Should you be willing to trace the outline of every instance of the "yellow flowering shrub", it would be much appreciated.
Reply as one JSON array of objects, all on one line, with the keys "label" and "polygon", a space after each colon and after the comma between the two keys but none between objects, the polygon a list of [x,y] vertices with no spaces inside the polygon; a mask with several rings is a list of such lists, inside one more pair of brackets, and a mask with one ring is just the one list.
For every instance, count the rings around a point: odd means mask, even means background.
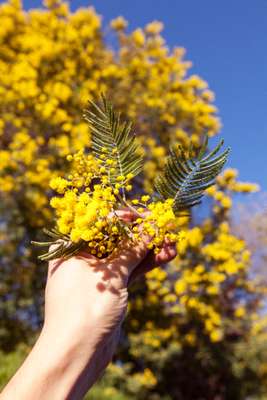
[{"label": "yellow flowering shrub", "polygon": [[[132,356],[147,363],[164,364],[166,369],[159,383],[173,388],[172,393],[174,399],[181,392],[184,398],[195,398],[202,389],[203,381],[211,399],[220,392],[219,379],[223,362],[229,372],[229,379],[233,379],[235,398],[243,398],[251,389],[242,380],[251,371],[257,375],[256,358],[260,347],[256,347],[250,354],[254,362],[243,354],[246,341],[252,346],[256,330],[258,334],[257,346],[261,346],[266,329],[266,325],[258,313],[262,304],[263,289],[257,280],[250,277],[251,255],[246,242],[235,236],[231,229],[229,210],[213,196],[210,206],[210,215],[202,220],[199,225],[188,229],[183,240],[177,244],[178,256],[167,269],[158,268],[148,273],[146,282],[147,290],[134,293],[129,312],[128,328],[130,345],[129,350]],[[227,169],[224,174],[218,177],[213,192],[223,191],[223,195],[232,197],[232,193],[235,189],[233,180],[230,185],[222,184],[222,180],[228,173]],[[214,371],[215,387],[210,387],[205,380],[212,367]],[[228,394],[220,393],[226,399],[232,397],[233,387],[226,384]],[[261,367],[261,378],[264,391],[265,373]],[[263,349],[262,360],[266,360],[266,349]],[[250,192],[258,188],[254,185],[250,184]],[[241,357],[246,357],[247,363],[241,363]],[[205,356],[212,358],[205,364]],[[192,388],[189,384],[190,380],[195,382]],[[141,312],[146,318],[139,317]],[[182,374],[183,367],[188,369]],[[194,381],[196,375],[200,381]],[[254,394],[259,389],[253,388]],[[185,378],[188,385],[183,384]],[[184,219],[185,226],[189,223]]]},{"label": "yellow flowering shrub", "polygon": [[[29,342],[32,335],[38,331],[42,322],[42,293],[47,268],[41,262],[36,269],[37,250],[28,244],[38,238],[41,226],[51,226],[56,213],[60,231],[71,233],[74,239],[91,233],[83,229],[83,219],[70,207],[74,198],[78,209],[95,219],[93,198],[89,208],[86,194],[81,198],[75,193],[67,195],[70,181],[78,177],[70,176],[77,158],[86,172],[85,180],[89,179],[87,167],[100,169],[91,159],[84,160],[81,150],[90,145],[91,132],[82,115],[88,100],[96,99],[100,92],[105,93],[122,113],[123,117],[134,121],[134,130],[145,157],[144,172],[137,183],[146,192],[153,192],[152,181],[162,166],[170,144],[178,142],[187,148],[191,140],[197,148],[206,132],[209,136],[217,135],[220,126],[213,94],[204,80],[189,73],[190,63],[185,60],[185,49],[179,48],[169,49],[162,35],[163,24],[156,20],[131,32],[124,17],[115,18],[109,26],[119,42],[114,50],[107,46],[103,32],[101,18],[91,6],[71,12],[65,2],[58,0],[45,0],[43,8],[24,11],[20,0],[11,0],[0,3],[0,265],[1,271],[0,294],[0,344],[4,351],[9,352],[21,341]],[[162,400],[203,398],[212,400],[216,398],[242,400],[250,395],[256,397],[266,379],[266,325],[259,316],[262,303],[261,289],[250,274],[250,254],[246,242],[235,235],[231,228],[231,213],[234,194],[255,191],[257,186],[237,181],[237,170],[229,169],[217,178],[216,185],[207,190],[207,216],[203,219],[184,217],[178,219],[179,230],[185,230],[184,239],[178,243],[178,258],[166,268],[158,268],[148,273],[145,282],[135,284],[125,329],[127,336],[122,338],[121,346],[114,363],[107,372],[106,394],[100,394],[97,398],[111,397],[121,390],[130,399]],[[254,353],[246,348],[249,343],[252,347],[258,344],[263,362],[256,363]],[[149,199],[136,196],[135,190],[132,205],[142,209]],[[161,211],[152,205],[149,224]],[[113,194],[106,191],[103,203],[104,214],[110,211],[105,199]],[[163,204],[167,220],[172,221],[169,205]],[[71,223],[75,218],[79,229],[72,231]],[[51,200],[53,189],[59,194]],[[83,184],[79,177],[74,185]]]}]

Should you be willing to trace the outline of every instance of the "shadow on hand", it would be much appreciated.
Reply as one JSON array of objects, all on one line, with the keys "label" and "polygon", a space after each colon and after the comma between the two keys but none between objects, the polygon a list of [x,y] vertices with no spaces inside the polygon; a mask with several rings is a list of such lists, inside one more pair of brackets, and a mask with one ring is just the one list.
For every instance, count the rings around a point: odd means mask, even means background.
[{"label": "shadow on hand", "polygon": [[52,267],[49,272],[51,277],[55,272],[64,262],[68,262],[72,260],[78,260],[85,261],[92,270],[97,273],[101,272],[101,282],[98,282],[96,287],[101,292],[108,290],[115,294],[119,294],[121,288],[126,287],[131,274],[131,270],[136,268],[148,253],[144,246],[141,246],[134,242],[124,240],[117,249],[114,250],[112,254],[105,258],[100,259],[85,251],[80,252],[71,259],[67,260],[60,258],[53,261]]}]

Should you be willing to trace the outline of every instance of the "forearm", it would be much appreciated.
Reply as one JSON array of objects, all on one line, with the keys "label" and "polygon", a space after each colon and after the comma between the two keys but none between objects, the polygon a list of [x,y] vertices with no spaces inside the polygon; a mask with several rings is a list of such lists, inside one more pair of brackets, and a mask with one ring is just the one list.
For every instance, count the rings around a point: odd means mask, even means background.
[{"label": "forearm", "polygon": [[23,400],[63,400],[67,399],[76,400],[80,400],[95,381],[97,377],[96,352],[86,340],[73,333],[70,341],[70,333],[52,335],[44,329],[41,334],[31,352],[23,364],[11,380],[0,396],[0,400],[12,400],[16,399]]}]

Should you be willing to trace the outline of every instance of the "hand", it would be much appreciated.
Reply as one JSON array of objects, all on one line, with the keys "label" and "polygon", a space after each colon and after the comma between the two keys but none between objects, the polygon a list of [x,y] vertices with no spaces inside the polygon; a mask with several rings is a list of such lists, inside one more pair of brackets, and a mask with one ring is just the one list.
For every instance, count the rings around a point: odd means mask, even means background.
[{"label": "hand", "polygon": [[[145,239],[134,246],[132,242],[124,241],[116,253],[107,258],[100,260],[85,252],[82,252],[68,260],[54,260],[49,263],[47,281],[45,292],[45,320],[42,332],[36,346],[37,356],[33,359],[44,356],[48,359],[47,365],[54,365],[53,372],[46,380],[44,385],[39,382],[38,389],[41,393],[32,397],[27,393],[27,400],[36,399],[44,400],[81,399],[103,372],[111,359],[119,339],[121,326],[127,309],[128,291],[128,285],[146,272],[158,265],[166,263],[175,257],[176,253],[175,245],[166,242],[160,253],[155,255],[146,248],[146,237]],[[135,217],[130,211],[121,211],[119,216],[128,222]],[[59,359],[58,363],[53,360],[53,355]],[[19,399],[24,400],[24,397],[20,395]]]},{"label": "hand", "polygon": [[[176,256],[176,248],[174,244],[166,243],[160,253],[156,255],[152,251],[148,251],[146,245],[146,238],[143,242],[139,242],[134,248],[132,242],[124,241],[116,253],[105,259],[100,260],[84,252],[66,261],[52,261],[49,265],[45,299],[45,328],[53,332],[58,331],[62,332],[67,331],[72,332],[81,344],[82,351],[88,354],[87,381],[92,385],[110,362],[119,338],[121,325],[127,309],[128,292],[127,288],[129,284],[142,275],[156,266],[168,262]],[[120,217],[127,221],[133,220],[134,216],[131,212],[125,211],[120,213]],[[88,391],[88,385],[83,390]]]}]

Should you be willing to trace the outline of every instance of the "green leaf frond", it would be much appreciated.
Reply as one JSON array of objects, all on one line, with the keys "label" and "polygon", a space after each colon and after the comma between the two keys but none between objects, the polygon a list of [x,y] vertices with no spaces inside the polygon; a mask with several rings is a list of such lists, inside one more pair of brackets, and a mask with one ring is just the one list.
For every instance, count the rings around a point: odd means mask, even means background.
[{"label": "green leaf frond", "polygon": [[81,250],[87,246],[87,243],[83,241],[76,243],[71,242],[70,237],[59,232],[55,229],[47,230],[49,229],[43,229],[44,233],[52,239],[49,241],[41,242],[31,241],[31,245],[32,244],[38,247],[48,247],[54,245],[54,248],[50,250],[50,249],[45,253],[38,256],[38,260],[39,259],[43,261],[48,261],[59,258],[63,259],[67,259],[75,255]]},{"label": "green leaf frond", "polygon": [[171,148],[163,172],[158,175],[155,180],[155,189],[163,199],[171,198],[175,200],[173,207],[175,214],[185,211],[194,206],[200,203],[204,192],[207,188],[214,184],[215,179],[222,169],[227,159],[230,149],[228,148],[220,154],[218,154],[223,145],[223,139],[211,152],[207,153],[208,141],[207,136],[197,155],[194,155],[190,149],[188,157],[182,146],[179,146],[178,150]]},{"label": "green leaf frond", "polygon": [[85,111],[84,117],[88,121],[91,131],[91,145],[94,155],[98,158],[100,158],[104,147],[107,150],[108,158],[116,161],[117,165],[114,172],[110,175],[110,182],[113,184],[117,176],[126,176],[131,173],[134,177],[142,171],[143,163],[143,159],[139,150],[140,150],[134,135],[131,134],[132,122],[121,122],[120,113],[115,112],[112,105],[108,102],[102,94],[102,105],[100,106],[89,100],[89,109]]}]

